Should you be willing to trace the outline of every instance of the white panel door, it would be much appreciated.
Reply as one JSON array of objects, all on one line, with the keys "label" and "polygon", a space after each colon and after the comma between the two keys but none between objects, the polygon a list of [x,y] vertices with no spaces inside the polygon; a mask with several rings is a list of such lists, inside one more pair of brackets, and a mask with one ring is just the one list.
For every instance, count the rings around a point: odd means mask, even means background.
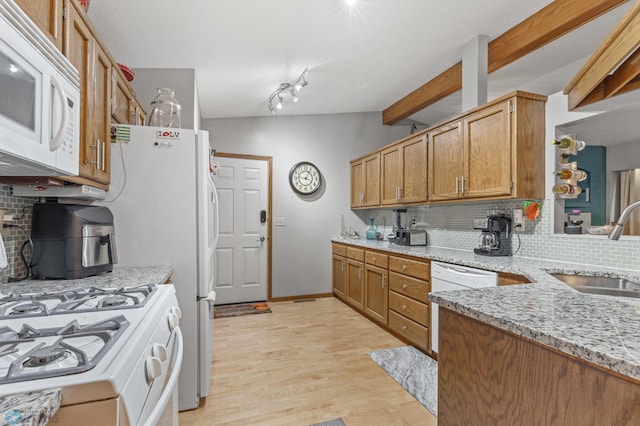
[{"label": "white panel door", "polygon": [[219,236],[215,254],[215,274],[216,304],[248,302],[267,300],[268,221],[260,222],[260,211],[268,212],[268,162],[264,160],[218,157],[219,166],[214,179],[218,194],[219,214]]}]

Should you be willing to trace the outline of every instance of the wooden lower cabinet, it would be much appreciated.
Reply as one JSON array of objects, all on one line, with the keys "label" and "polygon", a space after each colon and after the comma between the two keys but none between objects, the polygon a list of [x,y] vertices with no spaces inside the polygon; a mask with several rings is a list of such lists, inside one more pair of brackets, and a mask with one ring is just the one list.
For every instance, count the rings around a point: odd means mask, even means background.
[{"label": "wooden lower cabinet", "polygon": [[332,280],[333,294],[337,297],[343,300],[345,299],[346,295],[347,276],[346,257],[337,255],[333,254],[332,271]]},{"label": "wooden lower cabinet", "polygon": [[364,310],[365,314],[371,318],[383,324],[387,325],[388,311],[388,270],[377,266],[365,264],[365,281]]},{"label": "wooden lower cabinet", "polygon": [[349,245],[332,243],[332,256],[333,292],[336,297],[344,301],[369,318],[425,352],[430,353],[430,303],[427,298],[430,290],[430,260],[387,254],[389,252],[374,250],[365,250]]},{"label": "wooden lower cabinet", "polygon": [[364,295],[364,263],[350,258],[347,261],[347,275],[346,298],[346,302],[350,304],[359,311],[363,311]]},{"label": "wooden lower cabinet", "polygon": [[438,425],[619,425],[637,425],[640,418],[640,382],[629,378],[622,378],[604,369],[573,358],[550,348],[444,308],[439,308],[440,319],[438,365]]}]

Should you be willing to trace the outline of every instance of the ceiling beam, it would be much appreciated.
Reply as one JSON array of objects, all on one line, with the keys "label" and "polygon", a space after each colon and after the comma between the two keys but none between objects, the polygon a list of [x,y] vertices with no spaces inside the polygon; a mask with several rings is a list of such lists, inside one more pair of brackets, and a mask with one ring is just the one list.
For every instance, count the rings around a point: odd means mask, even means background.
[{"label": "ceiling beam", "polygon": [[611,97],[617,94],[629,91],[630,85],[640,73],[640,2],[637,2],[627,13],[567,86],[563,92],[568,95],[569,110]]},{"label": "ceiling beam", "polygon": [[[488,48],[488,73],[493,72],[521,58],[554,40],[624,3],[629,0],[556,0],[510,29],[490,42]],[[462,88],[462,63],[459,62],[384,110],[382,120],[383,124],[389,125],[394,124],[404,119]]]}]

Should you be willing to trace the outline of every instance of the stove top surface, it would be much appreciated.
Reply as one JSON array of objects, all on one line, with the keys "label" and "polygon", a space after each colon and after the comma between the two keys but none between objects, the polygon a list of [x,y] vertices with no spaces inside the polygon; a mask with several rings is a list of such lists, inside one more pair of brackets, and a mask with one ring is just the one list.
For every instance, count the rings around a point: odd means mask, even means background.
[{"label": "stove top surface", "polygon": [[20,317],[46,316],[72,313],[110,310],[139,308],[144,306],[157,290],[157,286],[152,284],[132,287],[108,288],[91,287],[87,289],[81,288],[56,292],[29,293],[23,294],[9,293],[0,297],[0,319],[12,319]]}]

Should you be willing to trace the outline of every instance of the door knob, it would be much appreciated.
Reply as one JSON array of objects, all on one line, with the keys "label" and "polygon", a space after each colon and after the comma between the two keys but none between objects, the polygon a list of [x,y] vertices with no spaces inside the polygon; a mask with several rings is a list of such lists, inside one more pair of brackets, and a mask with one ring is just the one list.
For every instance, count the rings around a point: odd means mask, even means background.
[{"label": "door knob", "polygon": [[265,241],[266,237],[262,235],[261,235],[258,240],[255,241],[260,242],[261,242],[261,243]]}]

